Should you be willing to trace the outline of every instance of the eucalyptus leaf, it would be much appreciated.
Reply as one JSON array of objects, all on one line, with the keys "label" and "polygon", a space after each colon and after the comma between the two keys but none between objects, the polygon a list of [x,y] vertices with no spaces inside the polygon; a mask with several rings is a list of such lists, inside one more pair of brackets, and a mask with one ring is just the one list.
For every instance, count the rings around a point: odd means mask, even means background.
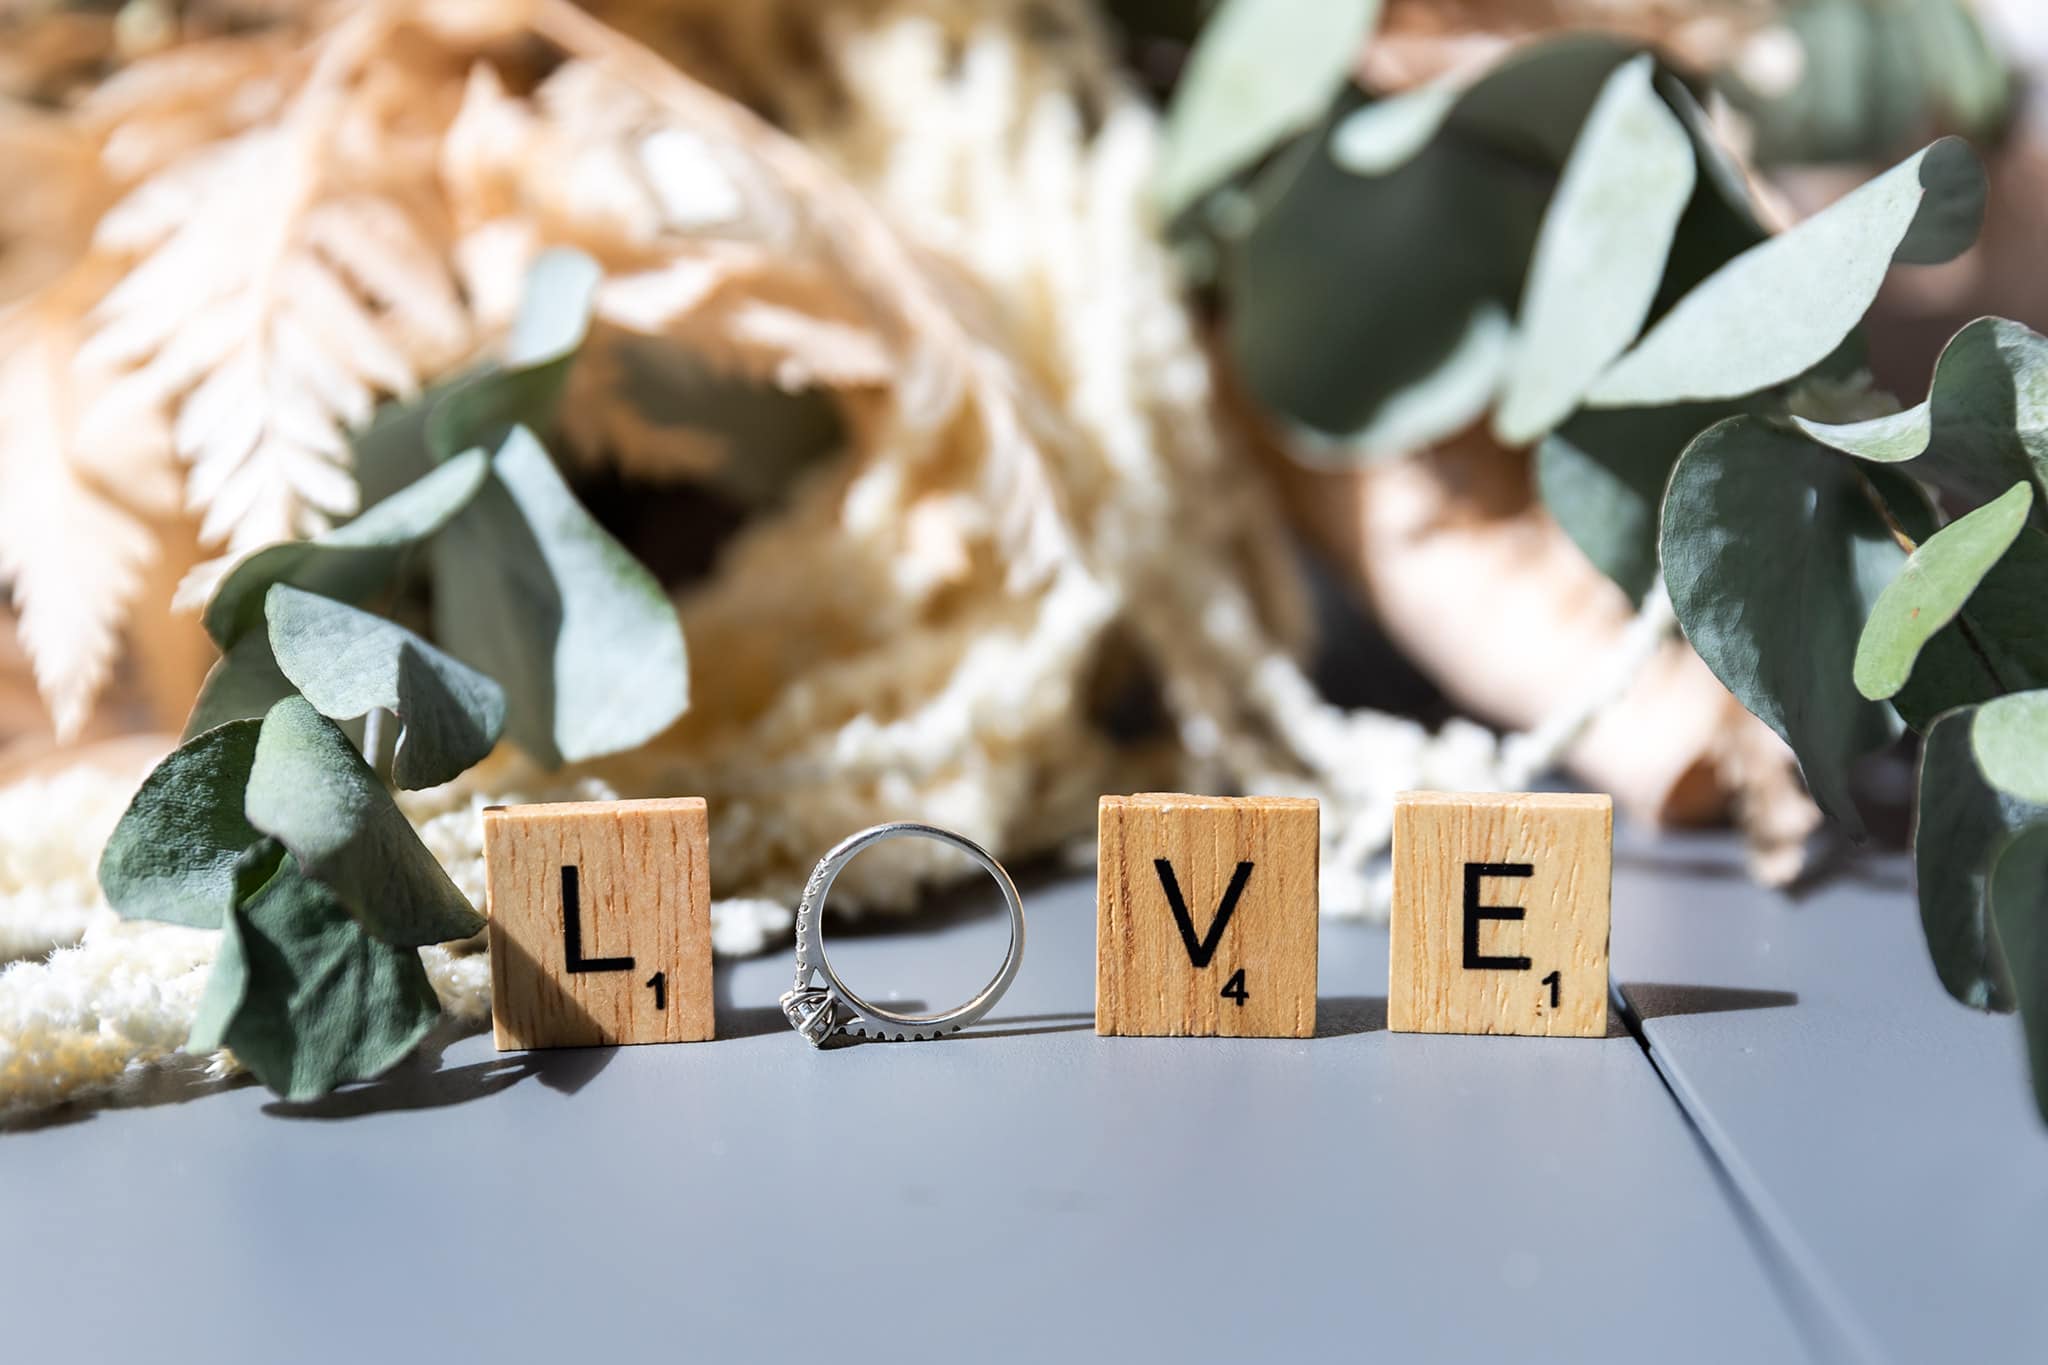
[{"label": "eucalyptus leaf", "polygon": [[301,696],[281,700],[263,720],[245,796],[248,823],[282,843],[305,873],[330,887],[365,929],[389,944],[412,947],[468,937],[482,929],[483,921],[424,845],[380,781],[342,731]]},{"label": "eucalyptus leaf", "polygon": [[1982,775],[1990,785],[2010,796],[2048,807],[2048,690],[2034,689],[1989,700],[1977,708],[1971,731],[1972,752]]},{"label": "eucalyptus leaf", "polygon": [[1455,72],[1412,90],[1374,100],[1345,115],[1331,130],[1330,155],[1336,165],[1357,176],[1385,176],[1415,158],[1440,131],[1471,81],[1465,74]]},{"label": "eucalyptus leaf", "polygon": [[188,740],[156,766],[138,789],[102,852],[97,877],[111,907],[125,918],[158,920],[200,927],[217,927],[232,897],[237,859],[263,836],[244,818],[242,795],[250,776],[258,744],[259,722],[233,721]]},{"label": "eucalyptus leaf", "polygon": [[392,776],[400,788],[415,789],[450,781],[489,753],[505,725],[505,696],[499,685],[394,622],[282,583],[271,588],[266,600],[269,642],[281,672],[322,715],[335,720],[355,719],[379,708],[396,713],[403,723],[395,753]]},{"label": "eucalyptus leaf", "polygon": [[1654,60],[1648,54],[1633,58],[1610,75],[1581,132],[1542,221],[1521,303],[1517,341],[1493,429],[1503,443],[1522,444],[1539,437],[1573,410],[1589,384],[1633,340],[1652,307],[1676,229],[1695,188],[1695,168],[1689,136],[1653,86]]},{"label": "eucalyptus leaf", "polygon": [[507,733],[534,757],[553,766],[633,748],[669,727],[688,706],[688,673],[680,621],[659,583],[580,506],[531,432],[519,427],[492,460],[495,477],[486,491],[433,543],[435,635],[452,653],[503,683],[507,693]]},{"label": "eucalyptus leaf", "polygon": [[1507,313],[1515,301],[1548,188],[1547,182],[1525,175],[1502,178],[1499,156],[1463,134],[1437,138],[1416,158],[1383,177],[1348,174],[1330,159],[1327,136],[1315,139],[1256,185],[1257,222],[1226,259],[1226,341],[1239,374],[1262,405],[1312,434],[1311,457],[1346,461],[1396,455],[1459,431],[1483,415],[1496,393],[1508,350]]},{"label": "eucalyptus leaf", "polygon": [[2034,823],[2009,839],[1998,853],[1990,876],[1990,899],[1998,941],[2010,973],[2013,998],[2022,1021],[2037,1109],[2048,1122],[2048,823]]},{"label": "eucalyptus leaf", "polygon": [[1792,747],[1817,803],[1857,835],[1864,827],[1849,792],[1849,768],[1895,734],[1890,708],[1858,697],[1850,678],[1857,639],[1875,601],[1905,558],[1854,466],[1799,435],[1755,417],[1729,418],[1690,443],[1672,474],[1662,511],[1661,560],[1670,597],[1682,628],[1701,658],[1744,705],[1771,726]]},{"label": "eucalyptus leaf", "polygon": [[1957,615],[1925,644],[1907,682],[1891,700],[1906,722],[1922,730],[1939,714],[1957,706],[1986,701],[2012,691],[2048,686],[2048,616],[2040,608],[2048,598],[2048,535],[2029,525],[2020,529],[2005,552],[1978,583]]},{"label": "eucalyptus leaf", "polygon": [[409,1055],[439,1016],[439,1002],[415,948],[382,942],[366,933],[331,889],[300,872],[290,857],[259,848],[244,871],[238,898],[223,921],[222,942],[186,1048],[199,1053],[225,1046],[264,1084],[288,1100],[313,1099],[348,1081],[378,1077]]},{"label": "eucalyptus leaf", "polygon": [[366,500],[411,482],[435,467],[472,450],[495,450],[512,426],[524,425],[540,431],[549,427],[574,361],[587,335],[602,270],[591,257],[569,248],[554,248],[540,254],[530,269],[515,323],[501,360],[434,388],[415,403],[388,405],[355,440],[356,467]]},{"label": "eucalyptus leaf", "polygon": [[1879,595],[1859,640],[1852,674],[1858,691],[1868,699],[1890,698],[1905,684],[1925,643],[1959,614],[1967,600],[2019,536],[2034,500],[2031,485],[2021,481],[1999,498],[1945,526],[1913,551],[1895,580]]},{"label": "eucalyptus leaf", "polygon": [[1800,55],[1796,79],[1755,79],[1747,62],[1737,61],[1721,80],[1731,100],[1753,126],[1758,164],[1883,161],[1931,127],[1994,135],[2009,101],[2011,83],[2002,54],[1987,39],[1964,0],[1797,0],[1781,8],[1782,42]]},{"label": "eucalyptus leaf", "polygon": [[1445,132],[1501,152],[1498,172],[1505,177],[1533,168],[1553,172],[1562,168],[1611,73],[1643,52],[1642,44],[1612,33],[1583,29],[1512,47],[1500,61],[1468,84],[1445,120]]},{"label": "eucalyptus leaf", "polygon": [[1982,167],[1965,143],[1945,137],[1809,218],[1737,256],[1692,289],[1594,384],[1587,399],[1595,407],[1630,407],[1739,397],[1783,384],[1819,364],[1841,345],[1867,311],[1892,263],[1931,264],[1950,259],[1971,244],[1982,218],[1985,184]]},{"label": "eucalyptus leaf", "polygon": [[425,473],[417,482],[376,503],[352,521],[308,541],[283,543],[262,549],[235,566],[217,588],[206,609],[203,624],[224,651],[262,623],[264,596],[273,584],[288,583],[344,601],[362,601],[386,585],[410,548],[448,523],[478,493],[489,473],[488,458],[477,450]]},{"label": "eucalyptus leaf", "polygon": [[2008,1011],[2015,1007],[2014,981],[1991,916],[1989,876],[1996,855],[2013,833],[2048,818],[2048,808],[2002,794],[1985,782],[1973,755],[1971,737],[1976,708],[1960,708],[1937,719],[1928,729],[1921,752],[1914,836],[1914,849],[1919,905],[1930,954],[1944,987],[1959,1001],[1979,1010]]},{"label": "eucalyptus leaf", "polygon": [[1658,575],[1657,545],[1660,509],[1670,472],[1687,444],[1707,428],[1740,410],[1733,404],[1712,404],[1579,412],[1539,444],[1534,462],[1539,491],[1548,513],[1594,564],[1638,604]]},{"label": "eucalyptus leaf", "polygon": [[1798,425],[1815,439],[1866,461],[1894,466],[1974,507],[1986,502],[2020,480],[2029,480],[2044,497],[2035,501],[2034,524],[2048,523],[2048,400],[2048,340],[2019,323],[1996,317],[1974,321],[1951,338],[1938,359],[1926,401],[1902,412],[1855,423],[1835,425],[1801,420]]},{"label": "eucalyptus leaf", "polygon": [[277,667],[266,631],[252,631],[241,634],[209,670],[187,721],[183,738],[187,740],[232,720],[261,720],[271,706],[292,692],[292,684]]},{"label": "eucalyptus leaf", "polygon": [[503,355],[502,366],[456,388],[434,408],[427,425],[427,445],[437,461],[453,458],[457,452],[478,446],[493,449],[513,426],[543,427],[550,421],[574,360],[586,337],[603,271],[591,257],[571,249],[557,248],[541,253],[530,269],[521,305]]},{"label": "eucalyptus leaf", "polygon": [[1694,152],[1701,188],[1712,192],[1731,218],[1743,224],[1754,240],[1766,235],[1750,191],[1747,172],[1729,149],[1722,135],[1714,128],[1712,119],[1686,81],[1669,69],[1659,69],[1656,86],[1686,130]]},{"label": "eucalyptus leaf", "polygon": [[1335,165],[1358,176],[1382,176],[1400,169],[1443,134],[1455,132],[1471,143],[1492,145],[1517,160],[1556,170],[1564,163],[1601,89],[1615,70],[1646,51],[1640,44],[1609,33],[1580,30],[1513,47],[1499,62],[1480,70],[1457,69],[1413,90],[1374,99],[1341,114],[1331,130],[1329,152]]},{"label": "eucalyptus leaf", "polygon": [[1261,403],[1302,429],[1311,459],[1348,462],[1397,455],[1446,438],[1480,419],[1498,396],[1512,347],[1512,323],[1553,184],[1612,73],[1640,55],[1640,45],[1599,33],[1577,33],[1522,46],[1477,78],[1453,77],[1427,91],[1370,103],[1354,91],[1341,97],[1326,127],[1264,173],[1252,186],[1251,227],[1234,242],[1224,270],[1229,350],[1240,374]]},{"label": "eucalyptus leaf", "polygon": [[1348,74],[1379,12],[1379,0],[1223,0],[1204,26],[1183,71],[1165,120],[1156,191],[1164,215],[1169,219],[1284,140],[1316,122]]},{"label": "eucalyptus leaf", "polygon": [[217,909],[223,936],[197,1006],[185,1045],[187,1051],[198,1056],[224,1047],[226,1034],[248,995],[248,969],[241,948],[236,911],[257,894],[278,874],[288,856],[276,839],[261,835],[232,865],[227,897]]}]

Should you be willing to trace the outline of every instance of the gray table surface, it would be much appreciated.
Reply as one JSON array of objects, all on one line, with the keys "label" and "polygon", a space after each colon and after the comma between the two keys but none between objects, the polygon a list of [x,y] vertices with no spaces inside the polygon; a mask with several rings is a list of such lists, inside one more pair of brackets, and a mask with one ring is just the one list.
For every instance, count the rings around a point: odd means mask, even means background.
[{"label": "gray table surface", "polygon": [[[8,1360],[733,1359],[797,1356],[863,1361],[1324,1358],[1582,1360],[2040,1359],[2048,1309],[2023,1284],[2048,1262],[2048,1145],[2028,1106],[2011,1021],[1980,1019],[1947,1002],[1926,966],[1896,862],[1881,862],[1795,906],[1742,882],[1725,839],[1626,845],[1618,855],[1614,974],[1643,1031],[1593,1041],[1397,1036],[1384,1031],[1385,931],[1324,925],[1319,1036],[1308,1041],[1099,1039],[1092,1034],[1093,882],[1054,878],[1029,889],[1030,947],[1019,982],[981,1029],[953,1040],[811,1051],[787,1031],[773,1002],[789,975],[784,955],[720,966],[719,1042],[682,1046],[496,1055],[486,1036],[457,1039],[378,1083],[297,1107],[246,1086],[173,1103],[89,1111],[0,1139],[0,1331]],[[963,998],[1000,958],[1003,925],[992,897],[971,896],[900,931],[835,936],[834,965],[876,998]]]}]

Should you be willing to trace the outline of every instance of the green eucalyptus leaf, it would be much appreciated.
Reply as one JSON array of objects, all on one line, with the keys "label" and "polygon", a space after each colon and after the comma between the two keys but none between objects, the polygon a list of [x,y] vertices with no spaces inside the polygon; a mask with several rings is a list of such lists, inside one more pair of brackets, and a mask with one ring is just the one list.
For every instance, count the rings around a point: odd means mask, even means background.
[{"label": "green eucalyptus leaf", "polygon": [[499,685],[395,623],[321,596],[281,584],[272,587],[266,600],[269,641],[281,672],[322,715],[335,720],[355,719],[379,708],[396,713],[403,723],[395,754],[392,777],[400,788],[415,789],[450,781],[489,753],[504,726],[505,696]]},{"label": "green eucalyptus leaf", "polygon": [[2037,1107],[2044,1121],[2048,1121],[2048,823],[2033,823],[2007,841],[1997,854],[1990,876],[1990,904],[1998,941],[2010,973],[2013,1000],[2021,1017]]},{"label": "green eucalyptus leaf", "polygon": [[1981,773],[1990,785],[2011,796],[2048,807],[2048,690],[2039,688],[1995,698],[1978,707],[1971,731],[1972,752]]},{"label": "green eucalyptus leaf", "polygon": [[1959,139],[1943,138],[1794,227],[1735,257],[1689,292],[1592,386],[1587,401],[1597,407],[1631,407],[1740,397],[1787,382],[1823,361],[1842,344],[1867,311],[1892,263],[1931,264],[1952,258],[1971,243],[1981,222],[1985,190],[1983,168]]},{"label": "green eucalyptus leaf", "polygon": [[581,507],[532,433],[520,427],[494,456],[492,485],[433,543],[435,635],[452,653],[502,682],[507,694],[507,733],[530,753],[548,764],[579,761],[635,747],[664,730],[688,708],[688,673],[680,621],[659,583]]},{"label": "green eucalyptus leaf", "polygon": [[2048,686],[2048,616],[2040,608],[2048,598],[2048,535],[2028,525],[2020,529],[2005,552],[1978,583],[1959,612],[1924,646],[1908,680],[1891,701],[1906,722],[1923,731],[1936,716],[1957,706],[1986,701],[2011,691]]},{"label": "green eucalyptus leaf", "polygon": [[1684,295],[1731,260],[1769,236],[1759,220],[1745,171],[1736,163],[1687,83],[1669,70],[1659,70],[1656,87],[1686,130],[1697,171],[1695,189],[1674,232],[1661,282],[1648,316],[1658,320]]},{"label": "green eucalyptus leaf", "polygon": [[570,370],[587,334],[602,269],[589,256],[568,248],[555,248],[542,253],[530,269],[518,314],[501,360],[434,388],[412,404],[388,405],[354,441],[357,473],[367,499],[405,485],[471,450],[495,450],[513,425],[543,430],[550,426]]},{"label": "green eucalyptus leaf", "polygon": [[1496,157],[1468,137],[1444,137],[1386,176],[1366,178],[1343,171],[1329,158],[1327,137],[1315,138],[1259,182],[1257,220],[1226,261],[1226,340],[1238,373],[1261,405],[1308,432],[1307,454],[1332,463],[1397,455],[1450,435],[1477,420],[1494,400],[1509,348],[1508,312],[1514,303],[1548,187],[1531,177],[1501,178]]},{"label": "green eucalyptus leaf", "polygon": [[1872,162],[1887,159],[1929,129],[1944,128],[1989,136],[1996,133],[2008,103],[2011,83],[2002,54],[1986,38],[1966,0],[1798,0],[1783,7],[1777,51],[1797,53],[1797,79],[1755,80],[1747,63],[1739,61],[1722,77],[1723,88],[1753,127],[1758,164]]},{"label": "green eucalyptus leaf", "polygon": [[1574,409],[1592,380],[1634,339],[1654,301],[1678,224],[1694,193],[1695,167],[1688,133],[1653,86],[1654,59],[1645,53],[1614,70],[1589,114],[1542,221],[1520,306],[1519,333],[1493,430],[1503,443],[1522,444],[1543,435]]},{"label": "green eucalyptus leaf", "polygon": [[1979,1010],[2010,1011],[2016,1004],[2013,979],[1992,919],[1989,878],[1996,855],[2013,833],[2048,818],[2048,809],[1999,792],[1985,781],[1973,756],[1971,737],[1976,708],[1960,708],[1937,719],[1927,731],[1921,754],[1913,849],[1920,910],[1930,954],[1943,985],[1956,1000]]},{"label": "green eucalyptus leaf", "polygon": [[1740,410],[1728,403],[1635,409],[1581,411],[1543,440],[1536,451],[1535,470],[1541,498],[1555,521],[1598,568],[1639,604],[1659,573],[1657,554],[1660,508],[1672,468],[1687,444],[1704,430]]},{"label": "green eucalyptus leaf", "polygon": [[252,631],[241,634],[209,670],[185,726],[185,741],[232,720],[261,720],[271,706],[293,691],[291,683],[277,667],[266,631]]},{"label": "green eucalyptus leaf", "polygon": [[1175,91],[1163,131],[1156,193],[1164,215],[1169,219],[1284,140],[1316,122],[1344,82],[1379,12],[1379,0],[1223,0],[1201,31]]},{"label": "green eucalyptus leaf", "polygon": [[1902,412],[1856,423],[1833,425],[1801,420],[1798,425],[1816,440],[1867,461],[1894,466],[1974,507],[1986,502],[2020,480],[2029,480],[2042,495],[2032,517],[2037,526],[2048,522],[2048,392],[2048,340],[2020,323],[1987,317],[1968,324],[1949,341],[1938,360],[1926,401]]},{"label": "green eucalyptus leaf", "polygon": [[201,927],[216,927],[231,897],[237,859],[263,837],[243,816],[242,793],[249,779],[257,747],[259,723],[237,720],[192,738],[160,762],[139,787],[102,853],[97,876],[110,905],[125,918],[159,920]]},{"label": "green eucalyptus leaf", "polygon": [[1499,62],[1468,84],[1445,121],[1446,131],[1503,153],[1496,163],[1496,174],[1504,176],[1534,167],[1553,172],[1563,168],[1593,107],[1612,72],[1644,51],[1641,44],[1616,35],[1591,30],[1570,32],[1512,48]]},{"label": "green eucalyptus leaf", "polygon": [[[366,425],[352,434],[353,470],[365,504],[388,498],[425,478],[441,462],[429,451],[427,437],[428,420],[451,395],[497,368],[488,364],[428,386],[409,400],[388,402],[380,406]],[[478,450],[477,455],[487,465],[488,451]]]},{"label": "green eucalyptus leaf", "polygon": [[245,797],[249,825],[281,842],[306,874],[329,886],[368,932],[390,944],[412,947],[472,936],[484,922],[429,852],[381,782],[339,728],[302,696],[279,701],[262,723]]},{"label": "green eucalyptus leaf", "polygon": [[[1475,79],[1454,78],[1431,91],[1370,104],[1354,90],[1341,97],[1328,125],[1260,176],[1251,189],[1251,226],[1234,244],[1225,266],[1227,342],[1237,369],[1259,402],[1301,428],[1309,458],[1343,463],[1397,455],[1448,437],[1481,418],[1497,397],[1512,348],[1511,315],[1518,302],[1553,183],[1612,73],[1638,55],[1641,47],[1608,35],[1581,33],[1524,46]],[[1427,101],[1378,114],[1385,104]]]},{"label": "green eucalyptus leaf", "polygon": [[1336,165],[1357,176],[1385,176],[1416,157],[1437,135],[1471,82],[1463,73],[1453,73],[1412,90],[1371,101],[1348,113],[1332,127],[1329,154]]},{"label": "green eucalyptus leaf", "polygon": [[1926,490],[1912,479],[1884,465],[1866,464],[1862,470],[1864,477],[1878,493],[1881,503],[1909,545],[1916,546],[1930,538],[1940,526],[1936,511]]},{"label": "green eucalyptus leaf", "polygon": [[1746,415],[1721,422],[1693,440],[1677,463],[1664,501],[1660,550],[1665,579],[1678,620],[1696,651],[1735,696],[1791,745],[1818,805],[1859,835],[1863,824],[1849,793],[1848,773],[1855,762],[1894,736],[1890,709],[1859,697],[1850,679],[1857,638],[1877,598],[1905,558],[1854,466],[1795,433]]},{"label": "green eucalyptus leaf", "polygon": [[513,426],[545,427],[551,420],[576,355],[585,341],[602,270],[592,258],[578,251],[558,247],[542,253],[531,266],[520,310],[506,344],[502,365],[451,391],[428,418],[427,443],[436,460],[452,459],[457,452],[479,446],[494,449]]},{"label": "green eucalyptus leaf", "polygon": [[236,912],[278,875],[288,857],[280,843],[263,835],[237,857],[231,867],[224,900],[217,910],[223,937],[200,998],[186,1042],[186,1051],[197,1055],[225,1047],[225,1036],[248,994],[248,966],[242,952]]},{"label": "green eucalyptus leaf", "polygon": [[1330,137],[1330,155],[1337,166],[1358,176],[1388,175],[1413,159],[1440,135],[1453,131],[1471,143],[1490,145],[1505,153],[1502,171],[1510,161],[1528,161],[1553,170],[1563,165],[1598,94],[1615,69],[1645,51],[1640,44],[1595,30],[1567,33],[1515,47],[1494,65],[1479,71],[1455,70],[1417,89],[1373,100],[1337,119]]},{"label": "green eucalyptus leaf", "polygon": [[252,850],[223,925],[222,942],[186,1047],[196,1053],[228,1046],[261,1082],[288,1100],[312,1099],[350,1081],[377,1077],[409,1055],[439,1016],[439,1002],[415,948],[383,942],[368,934],[329,887],[305,875],[273,845]]},{"label": "green eucalyptus leaf", "polygon": [[310,540],[272,545],[243,560],[221,581],[206,609],[203,623],[218,645],[226,650],[262,623],[264,596],[274,583],[288,583],[344,601],[362,601],[386,585],[410,548],[445,525],[479,492],[489,472],[486,454],[479,450],[426,473],[416,482],[379,501],[350,522]]},{"label": "green eucalyptus leaf", "polygon": [[1878,597],[1857,645],[1853,674],[1857,690],[1868,699],[1890,698],[1906,683],[1925,644],[1961,612],[1966,601],[2021,534],[2034,499],[2031,485],[2020,481],[1999,498],[1944,527],[1915,549],[1897,576]]}]

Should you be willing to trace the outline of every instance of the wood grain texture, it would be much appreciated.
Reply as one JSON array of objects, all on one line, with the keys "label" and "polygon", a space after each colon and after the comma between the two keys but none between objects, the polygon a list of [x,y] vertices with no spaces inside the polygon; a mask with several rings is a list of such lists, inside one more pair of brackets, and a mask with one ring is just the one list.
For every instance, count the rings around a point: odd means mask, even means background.
[{"label": "wood grain texture", "polygon": [[[1096,1030],[1099,1035],[1151,1036],[1309,1037],[1315,1030],[1318,954],[1319,807],[1313,800],[1146,794],[1102,797],[1099,810]],[[1174,911],[1176,895],[1186,918]]]},{"label": "wood grain texture", "polygon": [[[495,1038],[499,1050],[705,1040],[714,1036],[707,807],[701,798],[499,806],[483,813]],[[660,973],[660,990],[649,984]]]},{"label": "wood grain texture", "polygon": [[1607,1031],[1613,804],[1609,795],[1414,792],[1396,797],[1392,850],[1393,887],[1387,1024],[1393,1031],[1601,1037]]}]

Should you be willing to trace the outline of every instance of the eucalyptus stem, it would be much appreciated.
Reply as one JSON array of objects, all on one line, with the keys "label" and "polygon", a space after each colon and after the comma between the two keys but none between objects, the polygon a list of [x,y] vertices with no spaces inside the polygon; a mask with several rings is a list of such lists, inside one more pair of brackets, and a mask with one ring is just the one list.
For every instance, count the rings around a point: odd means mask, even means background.
[{"label": "eucalyptus stem", "polygon": [[397,731],[396,718],[388,709],[380,707],[371,710],[366,714],[362,756],[386,786],[392,785]]}]

